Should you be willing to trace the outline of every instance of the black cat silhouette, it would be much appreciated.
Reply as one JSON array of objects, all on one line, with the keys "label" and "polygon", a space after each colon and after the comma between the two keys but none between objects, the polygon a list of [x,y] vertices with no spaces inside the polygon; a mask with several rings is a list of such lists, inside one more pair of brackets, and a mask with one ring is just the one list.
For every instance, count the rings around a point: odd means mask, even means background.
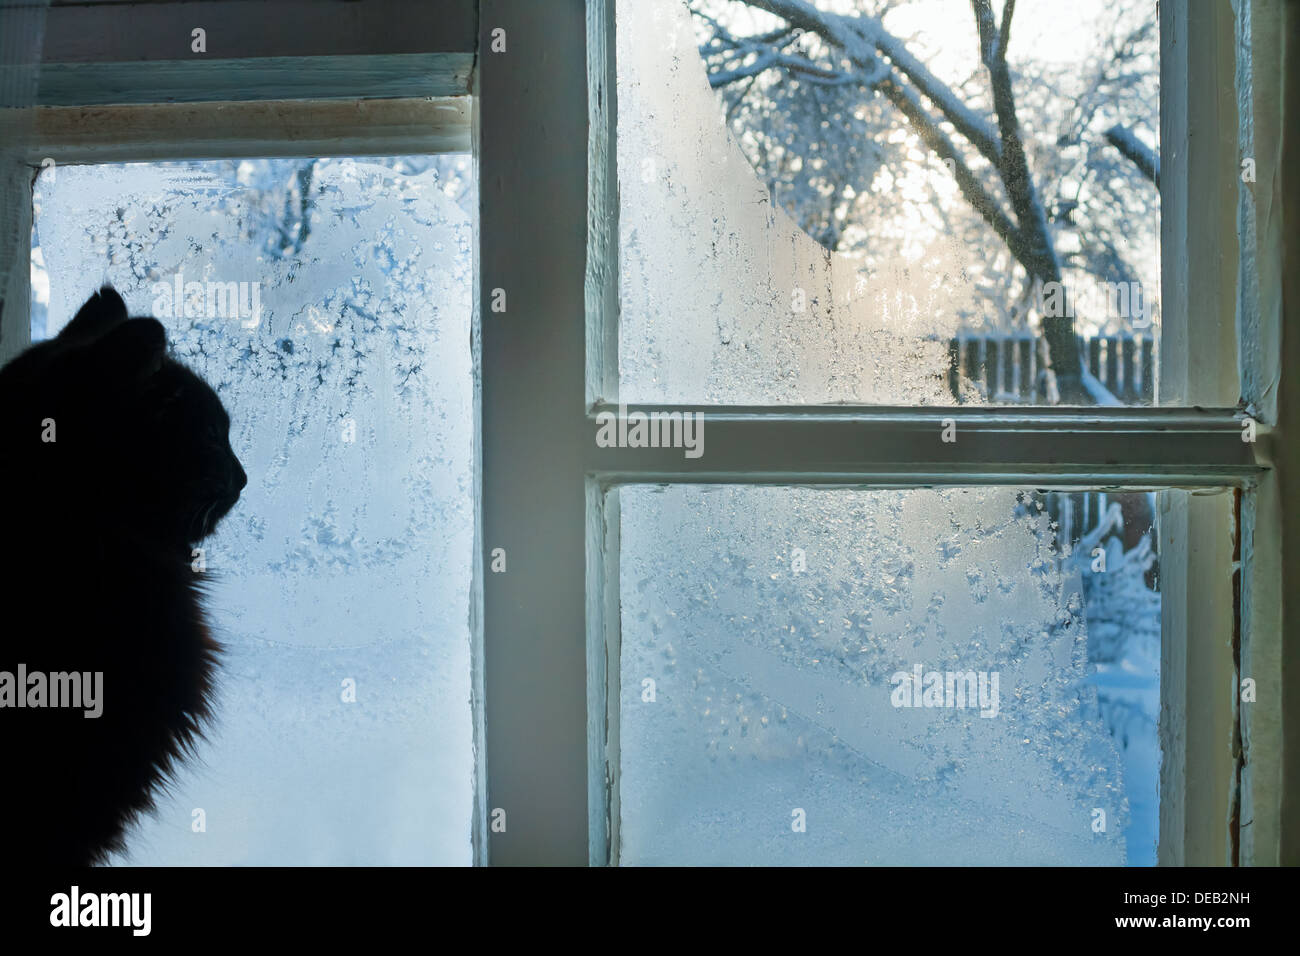
[{"label": "black cat silhouette", "polygon": [[192,568],[193,549],[235,505],[247,478],[228,441],[230,419],[214,391],[192,371],[168,357],[164,327],[154,318],[129,318],[121,296],[107,286],[90,299],[56,338],[30,347],[0,370],[0,541],[0,808],[0,844],[9,863],[94,864],[123,847],[124,830],[154,799],[180,761],[191,751],[210,715],[218,644],[209,632],[202,604],[201,576]]}]

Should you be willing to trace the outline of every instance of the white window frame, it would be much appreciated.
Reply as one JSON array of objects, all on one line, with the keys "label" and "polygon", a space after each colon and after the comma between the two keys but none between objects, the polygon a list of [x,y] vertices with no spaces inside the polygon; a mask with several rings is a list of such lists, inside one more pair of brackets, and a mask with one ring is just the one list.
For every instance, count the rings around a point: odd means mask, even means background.
[{"label": "white window frame", "polygon": [[[266,7],[251,0],[50,7],[40,106],[22,167],[2,174],[29,178],[46,154],[62,162],[266,155],[429,152],[475,147],[480,203],[475,319],[477,487],[473,610],[476,795],[473,838],[476,864],[617,864],[619,841],[619,485],[634,482],[729,482],[883,487],[998,484],[1119,489],[1228,487],[1240,491],[1240,616],[1222,577],[1233,568],[1235,539],[1214,499],[1187,494],[1161,521],[1163,615],[1161,864],[1298,863],[1299,690],[1282,686],[1283,665],[1297,666],[1296,613],[1282,595],[1300,593],[1300,570],[1286,566],[1300,523],[1283,504],[1300,498],[1298,444],[1280,440],[1300,417],[1300,397],[1282,387],[1281,369],[1300,367],[1300,343],[1281,337],[1285,283],[1296,310],[1295,245],[1283,263],[1282,229],[1294,231],[1296,143],[1285,140],[1277,90],[1298,73],[1281,55],[1289,14],[1271,0],[1234,0],[1233,5],[1164,0],[1161,13],[1163,314],[1160,397],[1171,404],[1192,384],[1217,400],[1203,407],[1091,408],[706,407],[709,454],[695,461],[652,449],[599,449],[595,415],[617,405],[618,286],[613,0],[474,0],[277,3],[276,19],[310,26],[294,35],[263,28]],[[199,21],[260,26],[238,30],[237,54],[195,63],[176,42]],[[0,319],[0,362],[27,343],[26,270],[18,265]],[[1231,176],[1245,147],[1254,152],[1258,180],[1250,188]],[[1237,668],[1258,682],[1257,703],[1236,707]],[[1242,443],[1239,398],[1261,424],[1258,443]],[[957,417],[961,443],[933,440],[943,417]],[[508,573],[484,573],[494,548],[506,549]],[[1255,348],[1238,361],[1238,333]],[[497,30],[505,30],[506,52],[492,51]],[[486,308],[505,289],[506,313]]]},{"label": "white window frame", "polygon": [[[1280,570],[1281,540],[1262,550],[1255,529],[1278,516],[1268,492],[1276,443],[1270,429],[1255,445],[1241,441],[1244,412],[1265,423],[1278,420],[1267,402],[1253,397],[1268,372],[1246,362],[1238,375],[1238,332],[1265,352],[1280,330],[1251,314],[1256,307],[1241,291],[1256,249],[1237,255],[1238,216],[1256,204],[1255,192],[1239,180],[1238,134],[1262,120],[1249,103],[1250,122],[1238,121],[1237,90],[1252,74],[1250,0],[1231,6],[1166,1],[1161,8],[1163,326],[1159,408],[1148,409],[637,406],[642,411],[703,411],[709,428],[709,454],[696,460],[653,449],[587,449],[589,748],[589,862],[617,864],[619,849],[619,724],[618,486],[634,482],[737,482],[877,487],[997,484],[1135,490],[1157,487],[1190,490],[1166,496],[1160,527],[1162,566],[1162,751],[1159,863],[1176,865],[1269,862],[1284,851],[1279,829],[1268,843],[1238,826],[1259,827],[1261,812],[1281,821],[1275,777],[1283,755],[1278,737],[1255,742],[1263,773],[1249,760],[1249,720],[1281,715],[1281,688],[1274,678],[1268,702],[1236,707],[1239,660],[1281,655],[1280,603],[1264,600]],[[589,262],[585,345],[593,351],[589,365],[587,435],[595,436],[597,413],[617,410],[617,193],[613,0],[587,0],[591,86]],[[1234,558],[1241,558],[1243,588],[1255,594],[1254,613],[1235,628]],[[943,418],[956,418],[963,441],[946,445],[935,440]],[[1191,490],[1230,487],[1244,507],[1225,509],[1223,496],[1200,496]],[[1203,405],[1177,407],[1190,394]],[[1240,817],[1243,804],[1257,816]]]}]

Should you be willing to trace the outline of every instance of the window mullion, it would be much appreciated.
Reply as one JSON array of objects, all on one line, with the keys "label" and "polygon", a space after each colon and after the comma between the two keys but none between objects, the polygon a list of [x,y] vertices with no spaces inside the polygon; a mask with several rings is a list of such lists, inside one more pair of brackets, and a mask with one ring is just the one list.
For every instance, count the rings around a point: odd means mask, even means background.
[{"label": "window mullion", "polygon": [[487,863],[526,865],[586,865],[589,859],[586,529],[587,491],[583,465],[583,434],[575,427],[574,413],[584,407],[584,284],[587,226],[587,89],[584,6],[581,0],[541,4],[531,0],[481,0],[476,94],[480,209],[477,318],[481,343],[479,585],[482,604],[480,670],[484,727]]},{"label": "window mullion", "polygon": [[878,483],[895,484],[1050,484],[1140,488],[1250,483],[1264,465],[1256,456],[1267,439],[1243,441],[1242,420],[1232,409],[1042,409],[1022,411],[993,408],[849,408],[827,407],[744,409],[710,406],[597,406],[586,419],[588,472],[613,483],[628,481]]}]

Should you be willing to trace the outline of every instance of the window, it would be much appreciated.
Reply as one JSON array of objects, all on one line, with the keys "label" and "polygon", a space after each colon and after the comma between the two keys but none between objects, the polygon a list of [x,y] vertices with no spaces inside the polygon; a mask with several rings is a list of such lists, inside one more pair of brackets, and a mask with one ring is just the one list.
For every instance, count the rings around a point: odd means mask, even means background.
[{"label": "window", "polygon": [[[741,0],[695,0],[687,17],[674,2],[620,7],[617,56],[620,192],[620,394],[629,402],[760,404],[1151,404],[1159,333],[1159,201],[1154,172],[1109,144],[1108,135],[1148,160],[1160,125],[1155,4],[1059,9],[1048,3],[1015,6],[1011,53],[981,61],[976,19],[969,10],[920,1],[889,8],[751,4]],[[988,92],[1002,67],[1015,75],[1004,96]],[[842,37],[854,28],[877,39],[859,50]],[[1083,375],[1083,390],[1066,384]],[[705,60],[689,55],[698,42]]]},{"label": "window", "polygon": [[896,490],[686,484],[620,487],[621,861],[625,863],[791,864],[1155,864],[1161,595],[1144,584],[1156,556],[1145,543],[1125,552],[1115,530],[1124,500],[1113,500],[1089,534],[1066,538],[1065,497],[998,487]]},{"label": "window", "polygon": [[208,584],[210,618],[225,650],[217,724],[160,808],[129,841],[131,864],[468,864],[473,782],[469,617],[473,521],[469,488],[473,462],[470,334],[474,184],[468,155],[441,156],[67,165],[42,173],[35,185],[32,339],[50,338],[103,281],[113,283],[135,313],[155,315],[167,326],[171,349],[217,389],[233,418],[232,440],[251,479],[239,506],[195,557]]},{"label": "window", "polygon": [[[1003,501],[998,513],[1012,514],[1009,492],[973,486],[1091,487],[1119,492],[1157,487],[1161,595],[1161,630],[1162,760],[1159,861],[1238,862],[1244,762],[1229,744],[1242,719],[1234,692],[1242,657],[1232,581],[1252,532],[1224,484],[1242,489],[1248,506],[1261,470],[1243,427],[1232,360],[1238,346],[1204,302],[1166,296],[1155,410],[1128,409],[1089,382],[1088,348],[1082,357],[1089,407],[998,412],[977,407],[1005,401],[1004,352],[952,360],[949,341],[979,304],[960,249],[858,282],[842,260],[825,255],[775,208],[774,192],[755,179],[710,101],[687,14],[678,4],[589,4],[596,49],[593,98],[593,203],[619,225],[595,236],[591,258],[617,276],[597,271],[588,305],[592,426],[605,415],[650,421],[676,413],[702,415],[707,449],[701,457],[629,442],[597,453],[593,468],[604,551],[588,581],[606,590],[588,666],[602,676],[606,726],[593,722],[592,800],[608,811],[593,829],[592,859],[615,862],[1152,862],[1151,845],[1134,830],[1102,837],[1093,786],[1123,802],[1123,785],[1097,777],[1068,789],[1086,805],[1015,828],[997,785],[1015,778],[1031,805],[1076,764],[1115,774],[1115,761],[1076,757],[1079,746],[1131,743],[1078,706],[1089,694],[1068,693],[1073,728],[1045,725],[1052,772],[1002,751],[1004,776],[975,785],[978,769],[1000,758],[959,737],[965,724],[948,709],[919,744],[902,709],[874,709],[908,650],[941,647],[961,673],[979,672],[969,655],[997,658],[982,611],[1003,627],[1035,626],[1032,606],[970,611],[943,643],[920,607],[867,627],[861,647],[847,648],[834,629],[862,627],[852,611],[885,619],[890,595],[871,594],[873,572],[845,573],[839,561],[876,559],[937,583],[907,582],[918,601],[963,601],[993,567],[1033,567],[1037,552],[1027,547],[944,574],[948,534],[983,525],[975,539],[991,545],[999,526],[971,503]],[[1193,214],[1175,198],[1190,178],[1238,165],[1220,155],[1183,168],[1172,150],[1162,174],[1175,208],[1164,224],[1166,282],[1197,253],[1179,231]],[[1200,85],[1164,63],[1164,141],[1184,134],[1175,110],[1202,122]],[[1161,20],[1166,50],[1175,35],[1197,37],[1194,57],[1224,57],[1209,32],[1225,26],[1178,9]],[[821,573],[796,584],[780,564],[800,542],[838,541]],[[765,3],[767,35],[814,32],[807,4]],[[866,514],[922,499],[931,505],[910,527]],[[1074,605],[1081,628],[1093,621],[1082,647],[1107,630],[1104,610]],[[1056,522],[1059,569],[1079,560],[1065,520]],[[903,59],[866,25],[858,30],[894,68]],[[1019,720],[1032,714],[1035,682],[1020,674]],[[1066,654],[1048,669],[1064,682],[1084,661]],[[916,746],[915,778],[888,766]],[[768,734],[769,709],[796,723]],[[995,834],[1011,825],[1022,841],[1011,850]],[[861,685],[872,656],[890,659]],[[1107,363],[1123,364],[1123,351],[1107,344]],[[1205,282],[1206,303],[1225,292]],[[909,809],[915,828],[894,825]]]},{"label": "window", "polygon": [[[21,201],[3,206],[31,226],[31,251],[21,248],[0,321],[3,355],[57,332],[91,289],[112,281],[136,314],[155,314],[167,326],[172,349],[213,383],[233,415],[233,442],[251,477],[240,508],[194,559],[210,583],[208,609],[226,651],[215,725],[116,864],[467,864],[473,857],[477,781],[470,601],[474,564],[475,384],[472,340],[477,191],[471,146],[469,76],[475,42],[472,4],[442,5],[450,19],[433,23],[422,5],[409,5],[406,21],[424,32],[416,45],[388,30],[388,13],[339,4],[342,20],[284,4],[268,17],[228,18],[222,57],[178,65],[158,36],[190,36],[176,27],[174,5],[0,10],[6,39],[43,22],[45,62],[35,64],[27,101],[14,104],[4,71],[5,119],[5,183],[18,183]],[[99,28],[135,51],[105,41],[84,61],[76,39]]]},{"label": "window", "polygon": [[[247,157],[422,155],[473,150],[478,197],[471,335],[473,494],[468,673],[474,790],[468,819],[474,863],[802,862],[832,848],[849,862],[999,862],[969,830],[981,818],[1002,829],[993,766],[1034,788],[1023,859],[1141,863],[1157,832],[1160,864],[1292,863],[1295,824],[1282,798],[1295,773],[1294,693],[1280,678],[1291,650],[1284,595],[1300,586],[1292,560],[1297,443],[1284,440],[1300,413],[1281,370],[1300,367],[1300,346],[1281,335],[1290,150],[1282,135],[1284,5],[1162,2],[1159,25],[1159,122],[1159,297],[1147,346],[1102,321],[1056,351],[1079,356],[1079,384],[1095,401],[1050,392],[1036,329],[993,345],[978,317],[1001,293],[972,265],[972,282],[937,282],[963,251],[938,239],[906,274],[885,254],[873,277],[891,296],[858,298],[857,273],[817,245],[828,237],[789,217],[786,190],[809,186],[790,166],[773,191],[726,132],[689,11],[665,0],[454,0],[446,3],[334,4],[330,15],[287,0],[222,55],[194,61],[180,3],[42,7],[44,62],[3,75],[8,135],[2,211],[29,226],[31,179],[40,166]],[[1106,680],[1104,604],[1120,579],[1159,599],[1158,684]],[[0,249],[0,358],[12,355],[43,322],[29,311],[27,252]],[[1147,557],[1087,537],[1111,514],[1143,507],[1158,530]],[[1029,681],[1010,640],[1042,623],[1050,634],[1087,626]],[[956,707],[958,686],[991,699],[993,671],[1033,699],[1029,706]],[[953,675],[954,707],[924,707],[925,674]],[[1149,715],[1158,692],[1159,737],[1134,717],[1140,747],[1120,748],[1122,715]],[[774,31],[801,15],[801,0],[762,0]],[[920,664],[922,707],[894,706],[892,696]],[[667,427],[667,443],[626,441],[640,415]],[[926,187],[950,188],[957,171],[929,158]],[[112,40],[92,55],[74,40],[88,31]],[[915,805],[929,827],[910,831],[897,817]],[[111,29],[121,16],[149,17],[150,30]],[[871,817],[845,812],[846,794],[861,792]],[[641,18],[646,44],[628,43],[628,18]],[[1157,793],[1148,774],[1153,743],[1161,749]],[[905,732],[872,742],[883,720]],[[1117,400],[1098,404],[1088,374]],[[755,62],[714,49],[735,70]],[[1012,760],[1016,740],[1036,757]]]}]

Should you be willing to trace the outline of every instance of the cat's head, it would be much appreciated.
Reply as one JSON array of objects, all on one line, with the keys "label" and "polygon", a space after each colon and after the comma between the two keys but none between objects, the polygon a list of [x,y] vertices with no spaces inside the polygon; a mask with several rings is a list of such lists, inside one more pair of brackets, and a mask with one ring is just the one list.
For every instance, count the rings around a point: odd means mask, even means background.
[{"label": "cat's head", "polygon": [[230,419],[216,393],[197,374],[168,356],[165,329],[155,318],[129,318],[121,296],[107,286],[89,300],[50,345],[50,353],[40,374],[41,388],[58,407],[57,442],[64,454],[60,468],[93,468],[102,490],[99,507],[117,510],[140,530],[172,543],[191,545],[210,534],[235,504],[248,479],[229,442]]}]

